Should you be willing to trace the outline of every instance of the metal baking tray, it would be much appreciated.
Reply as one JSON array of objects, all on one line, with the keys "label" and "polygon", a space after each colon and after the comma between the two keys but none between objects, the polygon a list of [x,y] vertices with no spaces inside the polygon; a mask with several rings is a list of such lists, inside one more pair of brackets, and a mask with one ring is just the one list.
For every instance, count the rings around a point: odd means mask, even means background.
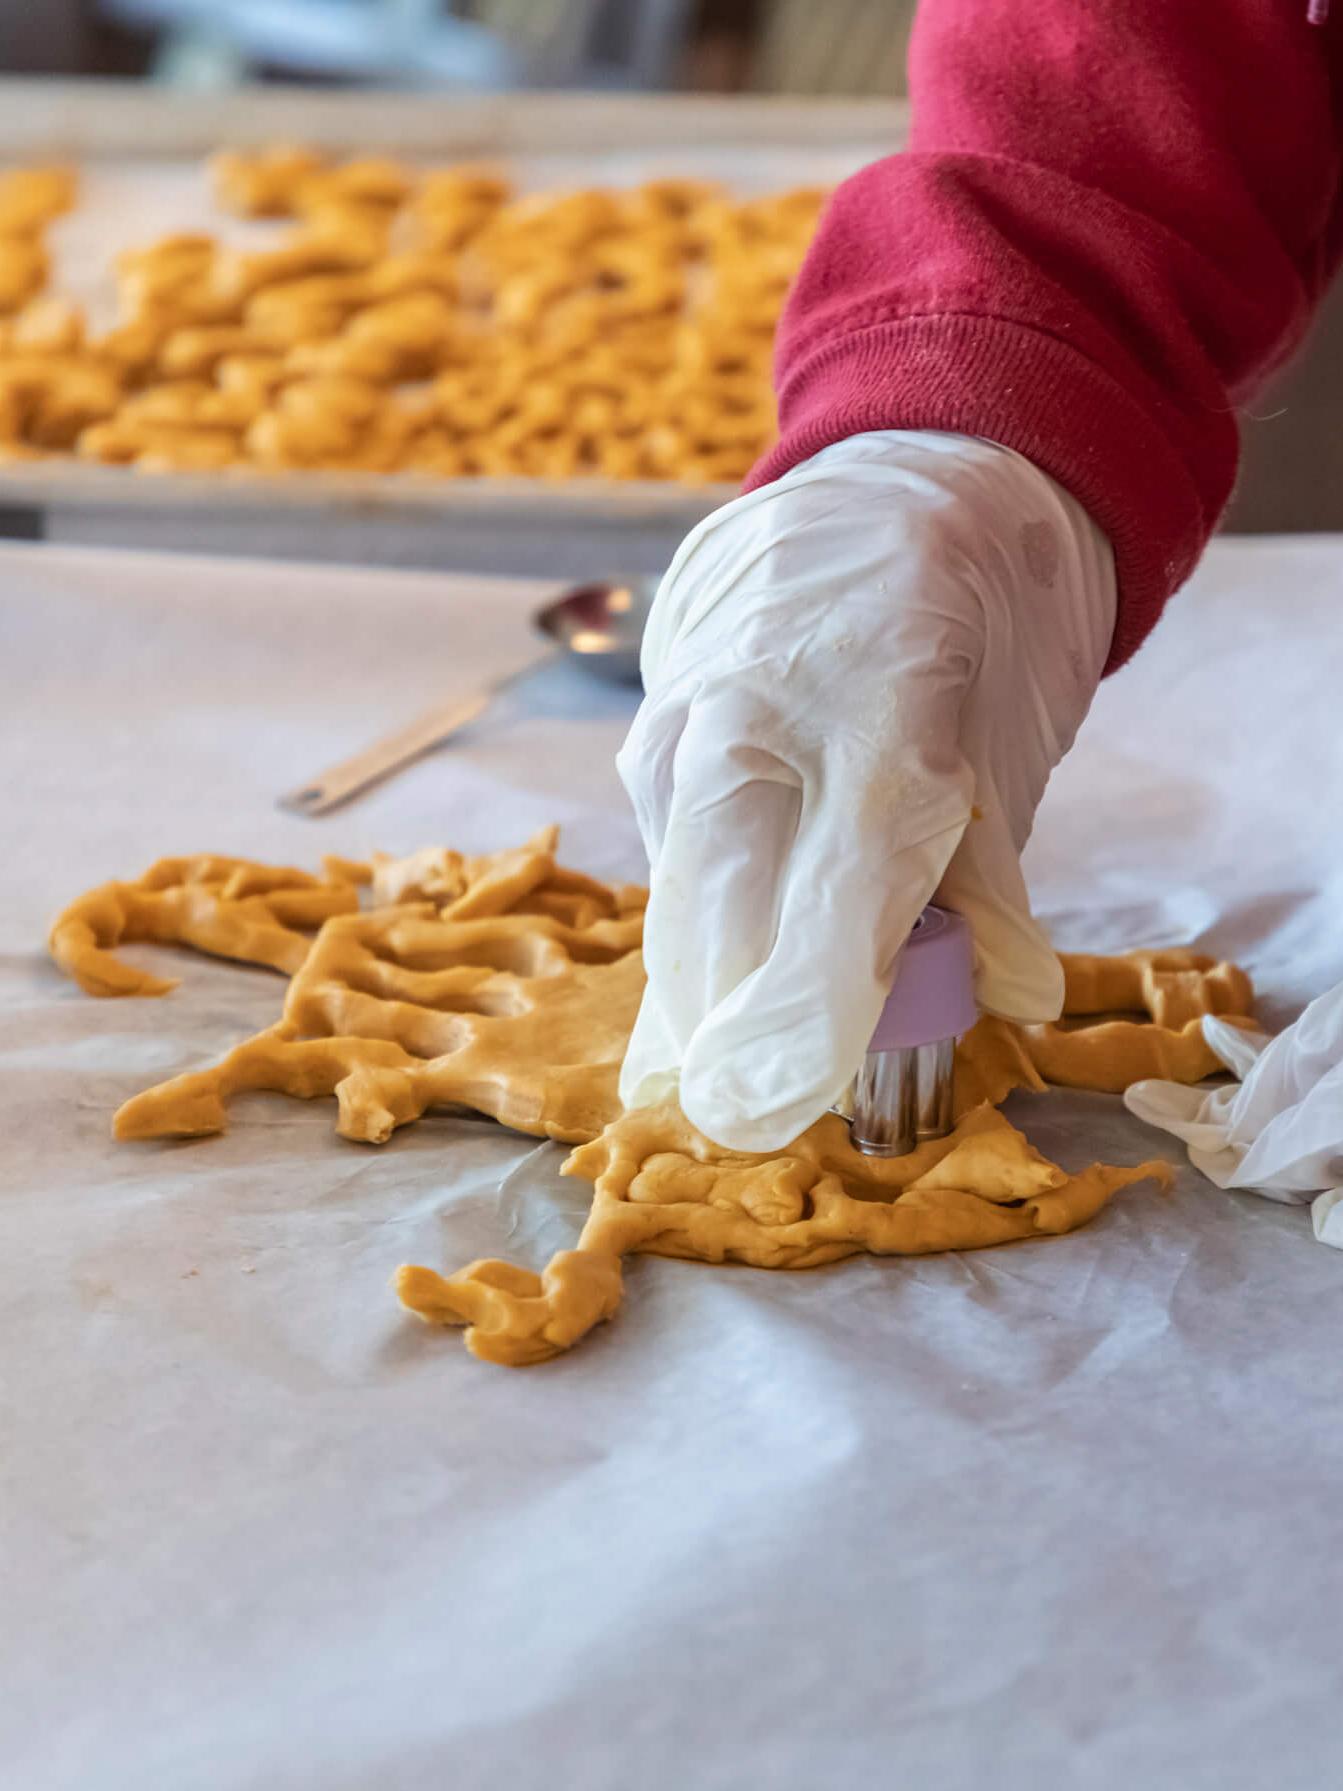
[{"label": "metal baking tray", "polygon": [[[340,152],[386,151],[423,164],[484,159],[507,167],[523,189],[624,183],[667,173],[716,178],[745,193],[838,179],[903,142],[908,117],[903,102],[716,96],[520,93],[472,99],[434,94],[265,88],[222,94],[179,93],[135,83],[0,80],[0,161],[70,160],[82,169],[81,204],[49,234],[55,262],[52,285],[111,317],[110,263],[116,249],[207,220],[225,239],[248,240],[277,227],[227,218],[211,207],[202,159],[215,149],[293,140]],[[734,487],[581,479],[562,481],[326,472],[162,474],[55,459],[0,468],[0,533],[107,544],[574,577],[659,570],[686,529],[733,494]]]}]

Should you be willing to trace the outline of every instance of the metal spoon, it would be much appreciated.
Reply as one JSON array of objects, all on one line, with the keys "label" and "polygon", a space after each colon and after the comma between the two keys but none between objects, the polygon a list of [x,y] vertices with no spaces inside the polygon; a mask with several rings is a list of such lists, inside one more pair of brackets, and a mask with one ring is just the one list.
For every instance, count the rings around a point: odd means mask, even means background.
[{"label": "metal spoon", "polygon": [[639,683],[639,646],[658,580],[655,576],[640,576],[619,581],[594,582],[573,587],[543,606],[532,618],[532,626],[554,643],[555,649],[492,681],[474,693],[427,712],[406,726],[277,798],[278,807],[313,818],[326,813],[440,745],[480,715],[501,692],[558,659],[569,658],[586,671],[606,681],[629,684]]},{"label": "metal spoon", "polygon": [[616,583],[597,583],[575,586],[537,612],[532,624],[590,673],[606,681],[636,685],[640,682],[640,647],[647,618],[659,581],[655,576],[643,576]]}]

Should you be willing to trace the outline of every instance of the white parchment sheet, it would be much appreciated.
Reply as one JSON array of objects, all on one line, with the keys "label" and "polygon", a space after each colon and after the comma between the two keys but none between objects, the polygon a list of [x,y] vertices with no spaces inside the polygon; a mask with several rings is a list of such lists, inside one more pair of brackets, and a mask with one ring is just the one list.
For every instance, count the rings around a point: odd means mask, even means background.
[{"label": "white parchment sheet", "polygon": [[[1343,1257],[1313,1244],[1307,1213],[1218,1192],[1185,1169],[1172,1196],[1142,1186],[1076,1236],[965,1256],[847,1263],[805,1275],[634,1260],[623,1314],[561,1361],[521,1373],[485,1365],[400,1312],[386,1281],[402,1260],[452,1268],[486,1252],[535,1263],[574,1235],[584,1189],[554,1177],[560,1155],[481,1122],[428,1118],[377,1150],[337,1139],[331,1104],[248,1096],[225,1137],[187,1144],[112,1145],[112,1108],[147,1082],[210,1058],[278,1011],[279,978],[170,952],[184,986],[163,1002],[88,1000],[44,960],[47,917],[83,888],[167,854],[208,848],[315,866],[322,851],[500,846],[558,818],[570,863],[621,877],[643,872],[611,758],[633,703],[562,668],[519,690],[455,744],[327,822],[282,817],[271,798],[371,736],[533,652],[523,621],[542,589],[435,576],[0,546],[0,1525],[0,1784],[18,1791],[392,1791],[433,1782],[462,1791],[901,1791],[1317,1790],[1343,1777],[1338,1644],[1343,1595]],[[1248,962],[1275,1021],[1343,974],[1343,542],[1324,539],[1220,543],[1134,666],[1109,684],[1042,810],[1031,875],[1061,944],[1103,947],[1196,940]],[[1180,1153],[1101,1096],[1019,1099],[1013,1116],[1068,1163]]]}]

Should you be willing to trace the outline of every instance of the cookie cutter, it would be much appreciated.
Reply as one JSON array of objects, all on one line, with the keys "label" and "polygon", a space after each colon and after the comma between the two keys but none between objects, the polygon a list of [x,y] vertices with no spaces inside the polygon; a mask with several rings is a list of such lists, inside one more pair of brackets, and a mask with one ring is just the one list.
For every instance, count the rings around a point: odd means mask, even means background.
[{"label": "cookie cutter", "polygon": [[969,925],[961,915],[929,904],[920,915],[900,955],[896,975],[852,1090],[849,1133],[856,1149],[869,1156],[890,1157],[908,1154],[925,1138],[945,1136],[953,1127],[954,1046],[978,1018],[973,986],[973,943]]}]

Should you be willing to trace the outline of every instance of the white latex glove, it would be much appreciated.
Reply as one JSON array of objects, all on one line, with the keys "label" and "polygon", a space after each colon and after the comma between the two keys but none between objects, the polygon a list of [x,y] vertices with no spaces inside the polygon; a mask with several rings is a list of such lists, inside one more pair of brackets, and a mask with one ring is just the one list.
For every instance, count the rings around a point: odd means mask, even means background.
[{"label": "white latex glove", "polygon": [[1202,1026],[1209,1045],[1241,1082],[1211,1091],[1151,1080],[1133,1084],[1124,1096],[1126,1106],[1141,1118],[1185,1140],[1191,1162],[1221,1188],[1246,1188],[1283,1202],[1311,1205],[1315,1235],[1320,1241],[1343,1249],[1343,984],[1314,1001],[1294,1025],[1272,1040],[1206,1016]]},{"label": "white latex glove", "polygon": [[1022,1021],[1055,1018],[1063,1000],[1059,961],[1031,916],[1019,860],[1049,774],[1071,743],[1098,683],[1113,631],[1115,596],[1110,544],[1079,504],[1017,454],[972,438],[940,433],[880,432],[843,441],[708,517],[683,542],[658,592],[645,638],[642,666],[647,696],[618,760],[652,866],[646,942],[649,983],[622,1072],[620,1096],[631,1107],[661,1098],[678,1082],[684,1111],[708,1136],[733,1149],[770,1150],[791,1140],[839,1096],[862,1060],[911,925],[934,894],[972,923],[981,1007]]}]

